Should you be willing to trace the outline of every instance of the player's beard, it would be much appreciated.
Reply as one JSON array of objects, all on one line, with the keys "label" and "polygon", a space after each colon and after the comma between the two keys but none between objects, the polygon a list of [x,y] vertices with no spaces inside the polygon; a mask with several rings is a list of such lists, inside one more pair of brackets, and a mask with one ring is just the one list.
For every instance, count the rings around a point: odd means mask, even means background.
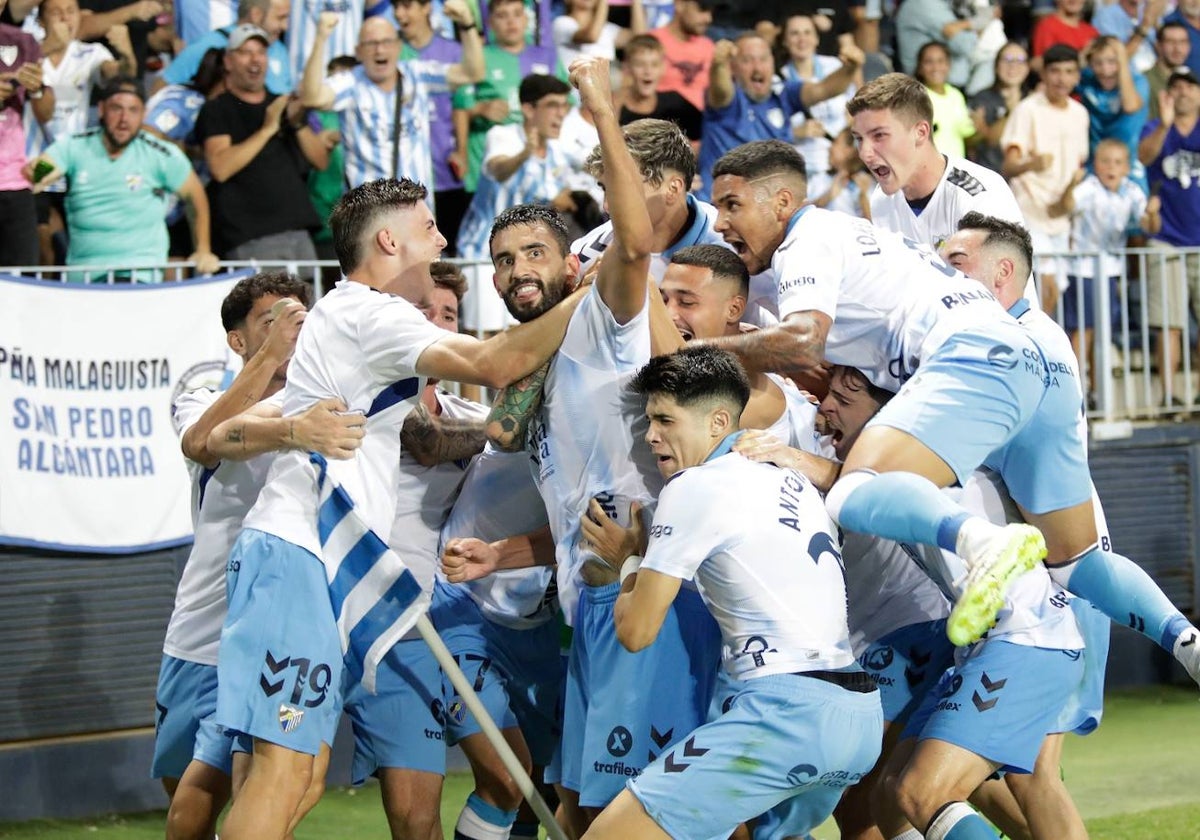
[{"label": "player's beard", "polygon": [[[513,283],[504,295],[504,304],[514,319],[522,323],[526,323],[535,319],[551,309],[559,303],[566,297],[567,289],[567,278],[560,278],[548,287],[545,281],[528,279]],[[527,304],[519,303],[514,299],[516,290],[521,286],[531,282],[536,283],[541,292],[540,299]]]}]

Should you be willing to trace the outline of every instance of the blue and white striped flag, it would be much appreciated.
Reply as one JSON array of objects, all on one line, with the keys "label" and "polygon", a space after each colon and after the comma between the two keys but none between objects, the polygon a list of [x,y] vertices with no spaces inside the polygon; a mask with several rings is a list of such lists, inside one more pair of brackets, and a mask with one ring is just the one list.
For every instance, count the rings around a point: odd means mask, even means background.
[{"label": "blue and white striped flag", "polygon": [[354,502],[342,487],[327,474],[327,460],[320,454],[310,452],[310,460],[318,467],[318,533],[324,556],[331,600],[343,651],[345,665],[351,677],[362,682],[367,691],[374,693],[378,665],[390,650],[429,608],[430,598],[401,559],[376,533],[369,529],[354,509]]}]

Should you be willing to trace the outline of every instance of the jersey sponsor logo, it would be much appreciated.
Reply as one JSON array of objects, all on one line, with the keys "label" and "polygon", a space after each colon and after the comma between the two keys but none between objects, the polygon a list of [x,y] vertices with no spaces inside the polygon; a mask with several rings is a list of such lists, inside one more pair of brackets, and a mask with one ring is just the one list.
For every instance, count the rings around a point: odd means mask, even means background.
[{"label": "jersey sponsor logo", "polygon": [[944,307],[948,309],[952,309],[957,306],[969,304],[980,301],[995,301],[995,298],[988,292],[982,288],[978,290],[951,293],[942,297],[941,301]]},{"label": "jersey sponsor logo", "polygon": [[649,530],[649,536],[652,538],[657,538],[671,536],[675,529],[670,525],[656,525],[651,526]]},{"label": "jersey sponsor logo", "polygon": [[972,196],[976,196],[985,191],[984,185],[976,178],[963,170],[955,168],[953,168],[947,177],[947,182],[963,190]]},{"label": "jersey sponsor logo", "polygon": [[1018,364],[1018,359],[1015,352],[1011,346],[1001,344],[993,347],[987,352],[987,360],[990,365],[1005,370],[1010,370]]},{"label": "jersey sponsor logo", "polygon": [[619,725],[612,729],[606,741],[606,747],[610,755],[614,757],[619,758],[626,756],[632,748],[633,744],[633,740],[632,735],[628,729],[623,726]]},{"label": "jersey sponsor logo", "polygon": [[818,771],[816,767],[810,764],[800,764],[793,767],[788,773],[786,778],[789,784],[798,787],[808,784],[817,775]]},{"label": "jersey sponsor logo", "polygon": [[754,667],[763,667],[765,664],[765,654],[777,652],[777,649],[768,646],[767,640],[761,636],[752,636],[747,639],[739,655],[744,656],[749,656],[753,659]]},{"label": "jersey sponsor logo", "polygon": [[811,276],[798,276],[796,277],[791,277],[781,280],[778,287],[778,293],[781,295],[793,289],[805,286],[814,286],[817,280]]},{"label": "jersey sponsor logo", "polygon": [[894,660],[894,650],[889,646],[869,649],[863,656],[860,661],[865,669],[877,671],[882,671],[890,667]]}]

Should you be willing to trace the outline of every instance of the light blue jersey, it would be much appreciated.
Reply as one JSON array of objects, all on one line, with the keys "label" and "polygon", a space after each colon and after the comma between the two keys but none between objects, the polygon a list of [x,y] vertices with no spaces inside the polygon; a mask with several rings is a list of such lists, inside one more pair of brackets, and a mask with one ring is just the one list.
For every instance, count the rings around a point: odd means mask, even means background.
[{"label": "light blue jersey", "polygon": [[521,204],[547,204],[567,186],[571,171],[569,161],[556,140],[547,140],[544,158],[532,154],[506,181],[499,181],[490,174],[488,163],[497,157],[506,157],[520,153],[525,144],[524,128],[516,125],[500,125],[489,130],[483,167],[475,193],[460,228],[457,245],[459,259],[475,261],[490,261],[489,241],[492,224],[502,210]]},{"label": "light blue jersey", "polygon": [[[412,62],[398,62],[403,88],[399,111],[400,125],[396,125],[396,89],[384,91],[367,77],[362,66],[355,67],[351,72],[330,76],[325,83],[335,92],[331,109],[341,114],[346,183],[352,188],[367,181],[393,177],[405,177],[425,185],[433,185],[433,171],[430,151],[429,100],[424,86],[419,82],[421,69]],[[399,132],[398,145],[393,134]]]},{"label": "light blue jersey", "polygon": [[333,12],[339,14],[339,22],[326,41],[324,55],[328,58],[356,54],[361,25],[365,17],[365,5],[363,0],[292,0],[287,33],[288,68],[292,78],[299,80],[303,77],[304,66],[313,50],[319,17],[322,12]]},{"label": "light blue jersey", "polygon": [[[164,71],[162,77],[168,84],[187,84],[193,80],[207,51],[213,48],[224,50],[233,27],[229,25],[211,31],[192,42],[176,56]],[[294,79],[300,79],[300,74],[293,75],[288,63],[288,50],[282,41],[276,40],[267,47],[267,68],[265,76],[265,86],[269,93],[276,95],[284,95],[292,92]]]},{"label": "light blue jersey", "polygon": [[234,24],[236,15],[236,2],[232,0],[187,0],[175,6],[175,22],[178,35],[185,43],[189,45],[216,29]]}]

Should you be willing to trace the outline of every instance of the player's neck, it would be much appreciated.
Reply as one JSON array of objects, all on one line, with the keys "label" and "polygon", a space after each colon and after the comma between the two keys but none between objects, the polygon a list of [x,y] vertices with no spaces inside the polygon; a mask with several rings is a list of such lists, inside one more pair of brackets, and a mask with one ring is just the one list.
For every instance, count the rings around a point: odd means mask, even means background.
[{"label": "player's neck", "polygon": [[655,227],[652,247],[653,253],[662,253],[679,241],[691,227],[694,220],[694,207],[684,198],[667,210],[666,216],[660,224]]},{"label": "player's neck", "polygon": [[933,194],[941,180],[948,164],[947,158],[930,146],[931,152],[926,162],[917,169],[903,187],[902,192],[906,200],[911,202],[926,199]]}]

